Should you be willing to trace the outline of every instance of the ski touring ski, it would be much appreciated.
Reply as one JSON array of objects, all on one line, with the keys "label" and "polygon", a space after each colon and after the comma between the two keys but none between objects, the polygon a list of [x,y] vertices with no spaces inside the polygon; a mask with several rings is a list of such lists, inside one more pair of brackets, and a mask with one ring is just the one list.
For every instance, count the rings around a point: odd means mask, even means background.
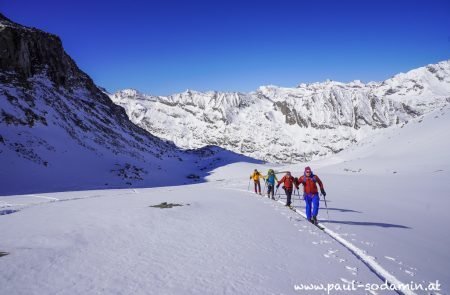
[{"label": "ski touring ski", "polygon": [[[307,221],[308,221],[312,224],[314,225],[321,230],[324,231],[325,229],[318,223],[311,222],[304,217],[300,214],[298,215],[300,215]],[[288,205],[289,209],[290,209],[295,212],[298,213],[296,208],[294,206],[290,205],[289,207]]]}]

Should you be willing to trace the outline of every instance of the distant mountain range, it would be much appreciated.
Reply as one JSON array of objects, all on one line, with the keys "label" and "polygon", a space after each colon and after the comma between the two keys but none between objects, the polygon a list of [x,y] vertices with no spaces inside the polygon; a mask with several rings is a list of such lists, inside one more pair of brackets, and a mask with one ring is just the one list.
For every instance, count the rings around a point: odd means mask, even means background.
[{"label": "distant mountain range", "polygon": [[188,90],[185,92],[168,96],[155,96],[144,94],[132,89],[126,89],[109,95],[113,101],[124,108],[131,121],[158,137],[172,141],[181,148],[196,148],[208,145],[216,145],[232,151],[259,159],[274,162],[290,162],[307,161],[339,152],[379,129],[403,125],[412,119],[435,109],[450,102],[450,61],[443,61],[396,75],[384,82],[372,82],[365,84],[359,81],[344,83],[329,81],[321,83],[301,84],[294,88],[285,88],[274,86],[264,86],[251,93],[225,92],[200,92]]}]

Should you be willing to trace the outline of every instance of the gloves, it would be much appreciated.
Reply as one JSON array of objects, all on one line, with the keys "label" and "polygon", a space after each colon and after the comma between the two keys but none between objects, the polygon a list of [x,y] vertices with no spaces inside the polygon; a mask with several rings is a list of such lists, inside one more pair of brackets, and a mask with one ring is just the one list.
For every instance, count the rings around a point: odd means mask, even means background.
[{"label": "gloves", "polygon": [[277,190],[278,189],[280,185],[278,183],[276,186]]},{"label": "gloves", "polygon": [[323,196],[326,196],[326,194],[325,190],[322,189],[321,192]]}]

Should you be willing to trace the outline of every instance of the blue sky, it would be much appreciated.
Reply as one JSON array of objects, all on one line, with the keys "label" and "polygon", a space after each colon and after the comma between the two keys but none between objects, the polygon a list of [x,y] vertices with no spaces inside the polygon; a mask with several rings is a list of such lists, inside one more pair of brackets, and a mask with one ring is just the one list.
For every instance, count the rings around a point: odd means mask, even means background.
[{"label": "blue sky", "polygon": [[431,0],[425,1],[312,1],[247,1],[223,0],[197,1],[121,1],[1,0],[0,11],[14,21],[59,35],[66,50],[83,70],[89,74],[98,85],[114,91],[124,88],[133,88],[149,94],[166,95],[190,89],[202,91],[209,90],[249,92],[267,84],[292,87],[302,82],[314,82],[329,79],[346,82],[357,79],[367,82],[384,80],[399,72],[450,58],[450,1]]}]

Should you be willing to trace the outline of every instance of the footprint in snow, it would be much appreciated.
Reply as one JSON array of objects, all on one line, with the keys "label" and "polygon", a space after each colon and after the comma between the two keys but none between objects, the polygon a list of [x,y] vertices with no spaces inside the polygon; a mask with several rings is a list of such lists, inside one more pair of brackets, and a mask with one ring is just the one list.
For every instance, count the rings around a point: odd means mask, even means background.
[{"label": "footprint in snow", "polygon": [[348,280],[344,278],[340,278],[340,280],[344,283],[349,284],[351,284],[355,281],[353,280]]},{"label": "footprint in snow", "polygon": [[396,259],[392,257],[388,256],[385,256],[386,259],[396,262]]},{"label": "footprint in snow", "polygon": [[318,242],[311,242],[316,245],[318,244],[322,244],[320,245],[325,244],[330,244],[331,242],[332,241],[325,240],[321,240]]},{"label": "footprint in snow", "polygon": [[317,232],[311,229],[309,229],[309,233],[313,235],[317,235]]},{"label": "footprint in snow", "polygon": [[329,248],[328,253],[333,255],[337,253],[339,251],[334,249],[330,249]]},{"label": "footprint in snow", "polygon": [[337,258],[336,252],[337,254],[338,250],[329,249],[327,253],[323,254],[324,257],[329,258]]},{"label": "footprint in snow", "polygon": [[360,241],[361,243],[367,246],[373,247],[374,245],[374,243],[372,242]]},{"label": "footprint in snow", "polygon": [[405,274],[406,273],[412,277],[416,276],[415,275],[415,273],[409,270],[405,270]]},{"label": "footprint in snow", "polygon": [[417,268],[412,267],[405,265],[404,265],[402,261],[397,261],[397,259],[393,257],[388,256],[384,256],[385,258],[386,259],[392,261],[396,263],[400,266],[399,269],[404,271],[406,273],[412,277],[415,276],[415,272],[417,271]]},{"label": "footprint in snow", "polygon": [[357,275],[357,271],[358,271],[357,267],[355,267],[345,266],[346,269],[352,273],[352,275]]}]

